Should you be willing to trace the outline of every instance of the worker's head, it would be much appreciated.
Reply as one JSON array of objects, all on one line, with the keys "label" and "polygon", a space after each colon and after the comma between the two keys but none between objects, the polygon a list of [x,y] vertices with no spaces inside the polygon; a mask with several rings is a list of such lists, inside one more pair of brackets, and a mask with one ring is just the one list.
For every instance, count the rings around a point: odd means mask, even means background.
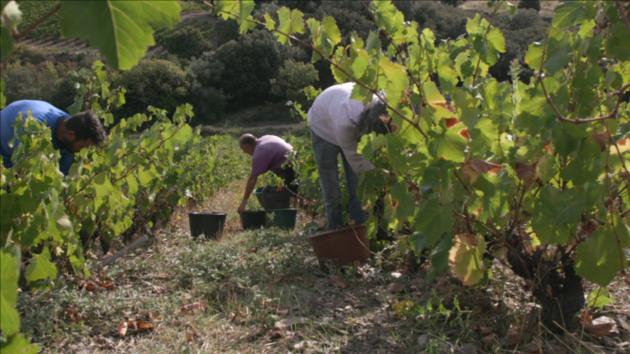
[{"label": "worker's head", "polygon": [[256,145],[257,139],[254,135],[250,134],[244,134],[240,137],[239,141],[239,145],[243,152],[251,156],[253,155]]},{"label": "worker's head", "polygon": [[358,124],[358,137],[359,139],[364,135],[374,132],[381,134],[394,133],[398,128],[397,124],[391,124],[392,118],[387,111],[387,107],[380,101],[375,101],[366,105],[359,117]]},{"label": "worker's head", "polygon": [[96,145],[99,146],[106,140],[106,133],[99,119],[91,111],[85,111],[76,114],[69,118],[65,122],[65,128],[60,133],[59,139],[70,152],[78,152],[82,149]]}]

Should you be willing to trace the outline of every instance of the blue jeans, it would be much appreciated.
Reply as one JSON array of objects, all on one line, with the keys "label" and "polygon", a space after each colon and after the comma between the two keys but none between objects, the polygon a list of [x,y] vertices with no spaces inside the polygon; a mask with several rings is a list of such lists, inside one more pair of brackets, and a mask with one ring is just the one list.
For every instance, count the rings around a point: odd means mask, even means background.
[{"label": "blue jeans", "polygon": [[356,191],[358,183],[358,177],[351,168],[346,159],[340,147],[329,142],[323,139],[317,135],[311,130],[312,143],[324,197],[324,202],[327,219],[327,226],[328,230],[333,230],[344,225],[341,201],[342,193],[339,178],[338,155],[341,155],[346,178],[347,187],[349,196],[349,207],[350,219],[354,221],[356,225],[364,224],[366,220],[366,214],[363,210],[360,201],[358,200]]}]

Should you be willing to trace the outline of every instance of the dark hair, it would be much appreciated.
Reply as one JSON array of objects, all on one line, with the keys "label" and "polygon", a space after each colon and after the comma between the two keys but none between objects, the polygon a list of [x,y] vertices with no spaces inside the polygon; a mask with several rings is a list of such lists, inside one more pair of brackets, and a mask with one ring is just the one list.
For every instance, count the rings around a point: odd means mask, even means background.
[{"label": "dark hair", "polygon": [[78,113],[67,119],[66,124],[66,129],[70,131],[74,131],[76,141],[84,141],[91,139],[95,145],[99,146],[106,140],[106,133],[98,117],[89,111],[85,111]]},{"label": "dark hair", "polygon": [[256,137],[251,134],[244,134],[239,140],[239,145],[256,145],[256,141],[257,141]]},{"label": "dark hair", "polygon": [[374,132],[378,134],[386,134],[391,132],[391,121],[392,119],[387,110],[387,107],[380,100],[366,105],[359,117],[358,124],[358,132],[359,138],[364,135]]}]

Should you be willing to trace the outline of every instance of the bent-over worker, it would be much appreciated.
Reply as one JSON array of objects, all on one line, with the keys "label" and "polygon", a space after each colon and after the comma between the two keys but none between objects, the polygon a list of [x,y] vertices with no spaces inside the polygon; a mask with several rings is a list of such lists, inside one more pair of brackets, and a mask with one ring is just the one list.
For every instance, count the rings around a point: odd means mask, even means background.
[{"label": "bent-over worker", "polygon": [[74,154],[82,149],[95,145],[101,145],[107,136],[99,119],[92,113],[88,111],[81,112],[71,116],[65,112],[44,101],[30,100],[20,100],[10,104],[0,111],[0,152],[5,168],[13,167],[12,155],[14,150],[20,143],[17,138],[13,146],[9,146],[9,142],[15,137],[15,128],[11,125],[20,117],[25,120],[30,110],[33,118],[42,124],[46,124],[52,131],[51,140],[54,148],[60,151],[61,157],[59,163],[59,170],[66,176],[69,172],[70,167],[73,162]]},{"label": "bent-over worker", "polygon": [[251,134],[243,134],[239,140],[239,146],[244,152],[252,157],[252,167],[251,174],[247,182],[245,191],[242,202],[238,208],[238,212],[241,213],[245,210],[247,202],[256,185],[258,176],[270,171],[282,178],[285,186],[291,186],[295,179],[295,174],[292,166],[286,166],[283,170],[282,166],[287,160],[287,153],[293,150],[292,146],[281,138],[273,135],[267,135],[257,138]]},{"label": "bent-over worker", "polygon": [[357,151],[358,143],[363,135],[375,132],[379,134],[394,133],[398,127],[391,123],[391,119],[384,104],[377,99],[364,106],[362,102],[350,98],[355,83],[347,83],[329,87],[318,96],[309,110],[307,118],[310,124],[313,148],[323,191],[328,230],[334,230],[345,225],[343,218],[341,200],[341,188],[339,179],[338,156],[341,155],[346,178],[347,188],[349,196],[349,217],[357,225],[364,224],[366,220],[366,214],[361,205],[356,192],[359,174],[375,168],[370,161],[365,160]]}]

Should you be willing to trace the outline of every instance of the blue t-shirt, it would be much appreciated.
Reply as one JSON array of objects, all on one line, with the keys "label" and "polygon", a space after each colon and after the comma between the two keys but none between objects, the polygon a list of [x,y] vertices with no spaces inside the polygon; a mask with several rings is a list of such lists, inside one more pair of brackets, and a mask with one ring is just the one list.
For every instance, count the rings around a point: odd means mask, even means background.
[{"label": "blue t-shirt", "polygon": [[13,147],[9,147],[9,142],[15,137],[15,129],[12,125],[21,114],[23,119],[28,116],[28,111],[32,111],[32,117],[41,123],[45,123],[52,131],[52,143],[54,148],[60,151],[61,157],[59,163],[59,170],[65,175],[67,175],[74,158],[74,154],[61,146],[57,138],[56,133],[57,124],[62,120],[59,118],[70,118],[69,114],[44,101],[30,100],[21,100],[12,103],[0,111],[0,153],[2,157],[4,166],[8,168],[14,165],[11,159],[15,147],[20,144],[17,139]]}]

